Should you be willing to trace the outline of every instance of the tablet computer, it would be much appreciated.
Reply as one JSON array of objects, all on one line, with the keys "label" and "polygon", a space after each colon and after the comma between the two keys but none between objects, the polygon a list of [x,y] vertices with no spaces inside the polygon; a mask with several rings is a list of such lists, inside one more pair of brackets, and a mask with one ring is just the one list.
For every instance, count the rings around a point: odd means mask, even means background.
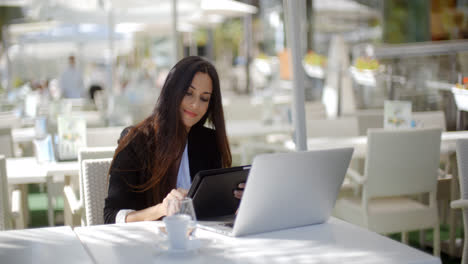
[{"label": "tablet computer", "polygon": [[200,171],[195,176],[187,196],[192,198],[195,211],[198,220],[208,220],[223,216],[233,215],[238,208],[240,200],[233,196],[233,191],[238,188],[238,184],[246,181],[250,169],[250,165],[246,166],[242,166],[227,168]]}]

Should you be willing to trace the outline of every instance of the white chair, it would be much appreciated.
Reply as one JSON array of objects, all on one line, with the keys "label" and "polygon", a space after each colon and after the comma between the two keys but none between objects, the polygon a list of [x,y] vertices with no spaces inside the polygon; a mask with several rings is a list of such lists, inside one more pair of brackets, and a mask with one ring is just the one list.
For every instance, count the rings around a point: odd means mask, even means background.
[{"label": "white chair", "polygon": [[84,203],[86,214],[86,226],[104,224],[104,218],[103,213],[105,202],[105,198],[107,197],[108,189],[108,174],[112,159],[94,159],[83,161],[83,175],[84,199]]},{"label": "white chair", "polygon": [[367,131],[368,129],[379,128],[383,128],[384,126],[384,114],[382,109],[368,109],[364,110],[359,110],[355,112],[353,116],[357,118],[359,130],[359,136],[363,136],[367,135]]},{"label": "white chair", "polygon": [[100,112],[96,111],[73,111],[70,116],[77,117],[81,117],[85,119],[86,120],[86,124],[88,128],[93,127],[102,127],[106,125],[106,122],[104,118]]},{"label": "white chair", "polygon": [[12,136],[11,132],[11,128],[7,127],[8,128],[0,128],[0,155],[4,155],[7,157],[14,157],[14,148]]},{"label": "white chair", "polygon": [[78,179],[74,177],[75,178],[65,177],[64,194],[64,215],[65,225],[74,226],[85,225],[86,221],[86,215],[84,210],[84,203],[83,196],[84,198],[83,175],[83,161],[91,159],[95,159],[112,158],[115,152],[115,147],[94,147],[90,148],[80,148],[78,155],[78,161],[80,165],[80,171]]},{"label": "white chair", "polygon": [[0,128],[15,128],[20,126],[21,125],[21,121],[19,117],[12,111],[7,111],[9,112],[0,112]]},{"label": "white chair", "polygon": [[[326,119],[311,119],[306,121],[307,138],[332,137],[354,137],[359,135],[357,119],[354,117],[344,117],[346,118]],[[294,145],[291,140],[284,143],[276,144],[261,142],[262,141],[251,142],[243,148],[243,164],[247,164],[253,155],[254,154],[273,152],[283,152],[292,151],[285,145]]]},{"label": "white chair", "polygon": [[[449,227],[449,248],[447,253],[453,257],[455,254],[455,250],[456,230],[459,225],[457,221],[458,218],[455,211],[450,209],[450,201],[455,199],[457,191],[457,180],[453,178],[451,164],[451,153],[446,154],[441,154],[440,161],[444,169],[439,169],[438,200],[439,206],[439,214],[441,223],[446,223]],[[443,111],[424,111],[422,112],[413,112],[412,117],[415,122],[415,126],[418,128],[439,128],[443,131],[447,131],[445,115]],[[456,167],[452,169],[456,169]]]},{"label": "white chair", "polygon": [[451,202],[451,208],[462,209],[463,216],[464,230],[464,242],[462,260],[461,264],[468,264],[468,245],[467,241],[468,237],[468,140],[464,139],[465,140],[457,140],[456,151],[458,167],[458,172],[460,183],[460,199]]},{"label": "white chair", "polygon": [[307,138],[321,137],[350,137],[359,136],[359,131],[357,119],[354,117],[342,117],[344,118],[328,119],[312,119],[306,120]]},{"label": "white chair", "polygon": [[445,115],[443,111],[425,111],[423,112],[414,112],[412,113],[412,117],[415,122],[416,127],[421,128],[440,128],[444,131],[446,131],[446,122]]},{"label": "white chair", "polygon": [[87,134],[86,138],[87,142],[87,147],[107,147],[112,146],[117,147],[117,142],[120,137],[120,135],[124,128],[125,127],[105,127],[91,128],[87,128]]},{"label": "white chair", "polygon": [[[347,172],[354,182],[362,185],[362,197],[350,196],[338,199],[335,208],[335,215],[344,220],[367,228],[373,231],[384,234],[402,232],[402,241],[408,243],[407,231],[434,228],[433,253],[438,257],[440,253],[440,236],[438,212],[436,199],[438,170],[440,151],[441,129],[423,129],[395,130],[371,129],[368,133],[368,140],[367,155],[365,165],[364,176],[352,171]],[[429,193],[429,203],[425,204],[409,197]]]},{"label": "white chair", "polygon": [[[0,155],[0,214],[0,230],[17,229],[25,229],[25,224],[22,205],[22,195],[20,190],[15,189],[11,192],[9,190],[7,176],[6,163],[5,156]],[[10,202],[10,193],[11,193],[11,205]]]},{"label": "white chair", "polygon": [[322,102],[318,101],[308,101],[310,102],[305,102],[305,113],[306,119],[325,119],[327,115],[325,106]]}]

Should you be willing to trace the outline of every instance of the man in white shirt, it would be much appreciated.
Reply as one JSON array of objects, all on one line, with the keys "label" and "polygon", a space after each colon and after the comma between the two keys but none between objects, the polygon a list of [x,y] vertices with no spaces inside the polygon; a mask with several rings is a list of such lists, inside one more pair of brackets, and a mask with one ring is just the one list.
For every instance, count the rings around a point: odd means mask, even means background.
[{"label": "man in white shirt", "polygon": [[85,96],[84,84],[81,72],[77,68],[75,62],[75,57],[72,55],[68,57],[69,62],[69,66],[62,74],[59,81],[59,85],[61,92],[63,98],[80,98]]}]

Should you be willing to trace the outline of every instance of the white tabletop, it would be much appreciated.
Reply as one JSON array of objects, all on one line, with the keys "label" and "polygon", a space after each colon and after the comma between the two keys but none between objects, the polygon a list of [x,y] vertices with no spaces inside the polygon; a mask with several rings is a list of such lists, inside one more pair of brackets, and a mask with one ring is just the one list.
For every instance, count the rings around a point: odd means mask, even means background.
[{"label": "white tabletop", "polygon": [[289,133],[293,131],[292,125],[279,123],[265,124],[264,122],[257,120],[233,120],[226,122],[226,126],[227,134],[230,138],[249,137],[264,136],[271,133]]},{"label": "white tabletop", "polygon": [[71,228],[67,226],[62,227],[31,229],[8,231],[4,231],[0,232],[0,263],[13,263],[18,264],[29,263],[65,263],[69,264],[78,263],[93,263],[92,258],[88,255],[80,241]]},{"label": "white tabletop", "polygon": [[36,135],[35,127],[28,127],[26,128],[13,128],[11,132],[12,134],[13,142],[17,143],[28,142],[32,142],[34,139]]},{"label": "white tabletop", "polygon": [[24,158],[7,158],[6,163],[7,168],[8,184],[13,184],[45,183],[48,177],[54,177],[55,180],[63,181],[63,175],[77,175],[79,172],[79,166],[77,161],[65,162],[53,162],[39,163],[35,157],[28,157]]},{"label": "white tabletop", "polygon": [[393,240],[334,218],[327,223],[239,238],[233,238],[198,229],[196,234],[202,242],[203,247],[193,253],[181,254],[168,251],[166,238],[159,231],[160,222],[144,222],[128,224],[95,226],[75,228],[75,232],[97,263],[138,263],[142,262],[175,263],[270,263],[410,263],[414,264],[421,263],[434,264],[441,263],[438,258]]},{"label": "white tabletop", "polygon": [[[366,156],[367,146],[367,136],[359,136],[357,137],[326,137],[308,138],[308,150],[326,149],[331,148],[353,147],[354,149],[353,157],[357,158]],[[447,154],[454,153],[456,149],[456,141],[459,139],[468,139],[468,131],[447,131],[441,133],[441,154]],[[291,141],[285,143],[285,147],[290,150],[294,150],[295,146],[293,142]]]}]

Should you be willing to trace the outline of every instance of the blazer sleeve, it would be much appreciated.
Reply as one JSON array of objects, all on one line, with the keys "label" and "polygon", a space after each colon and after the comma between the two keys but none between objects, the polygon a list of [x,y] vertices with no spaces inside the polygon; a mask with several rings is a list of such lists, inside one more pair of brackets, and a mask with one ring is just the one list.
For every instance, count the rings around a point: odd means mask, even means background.
[{"label": "blazer sleeve", "polygon": [[109,178],[108,195],[105,200],[104,215],[104,221],[106,224],[115,223],[115,218],[118,212],[123,209],[142,210],[146,204],[144,193],[135,191],[130,185],[142,185],[143,173],[142,165],[135,150],[136,146],[134,139],[114,158],[112,165]]}]

